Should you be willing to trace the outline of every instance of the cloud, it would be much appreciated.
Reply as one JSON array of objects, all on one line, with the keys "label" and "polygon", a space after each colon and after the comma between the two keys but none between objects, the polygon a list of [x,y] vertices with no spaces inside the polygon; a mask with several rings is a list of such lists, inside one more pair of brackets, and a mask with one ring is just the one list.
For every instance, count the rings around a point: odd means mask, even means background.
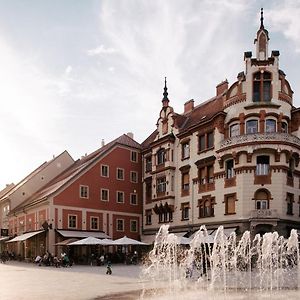
[{"label": "cloud", "polygon": [[111,54],[116,52],[116,49],[112,48],[105,48],[104,44],[99,46],[93,49],[87,50],[87,55],[91,56],[95,56],[105,54]]},{"label": "cloud", "polygon": [[289,40],[295,45],[295,51],[300,53],[300,21],[299,17],[300,13],[300,2],[292,0],[282,0],[273,7],[268,11],[266,13],[266,17],[270,22],[272,26],[272,30],[280,32]]}]

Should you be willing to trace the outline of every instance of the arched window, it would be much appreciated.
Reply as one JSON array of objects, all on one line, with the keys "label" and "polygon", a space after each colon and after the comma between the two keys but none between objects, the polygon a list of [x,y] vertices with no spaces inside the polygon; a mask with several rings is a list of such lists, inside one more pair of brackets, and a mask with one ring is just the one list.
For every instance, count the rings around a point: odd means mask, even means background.
[{"label": "arched window", "polygon": [[255,201],[255,208],[258,210],[269,209],[269,207],[270,193],[268,191],[264,190],[257,190],[254,197]]},{"label": "arched window", "polygon": [[267,119],[265,125],[266,129],[265,127],[265,132],[267,133],[271,133],[276,132],[276,121],[272,119]]},{"label": "arched window", "polygon": [[253,75],[253,102],[267,102],[271,100],[271,73],[267,72],[258,72]]},{"label": "arched window", "polygon": [[284,133],[288,133],[288,124],[286,122],[282,122],[281,127],[281,132]]},{"label": "arched window", "polygon": [[246,132],[247,134],[256,133],[258,132],[258,121],[256,120],[250,120],[246,122]]},{"label": "arched window", "polygon": [[232,137],[240,135],[240,131],[239,124],[237,123],[230,126],[230,137]]}]

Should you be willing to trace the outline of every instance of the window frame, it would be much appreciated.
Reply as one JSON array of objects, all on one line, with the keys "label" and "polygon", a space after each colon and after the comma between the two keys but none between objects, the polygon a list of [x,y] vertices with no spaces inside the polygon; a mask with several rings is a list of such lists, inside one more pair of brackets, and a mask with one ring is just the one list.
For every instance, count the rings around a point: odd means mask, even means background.
[{"label": "window frame", "polygon": [[[134,232],[134,233],[138,232],[138,221],[136,220],[132,220],[131,218],[130,223],[130,232]],[[132,230],[132,224],[136,223],[134,224],[137,224],[135,226],[135,230]]]},{"label": "window frame", "polygon": [[[119,180],[124,181],[125,179],[125,172],[124,168],[121,168],[117,167],[116,170],[116,179]],[[119,171],[121,172],[120,174],[122,174],[122,178],[119,177]]]},{"label": "window frame", "polygon": [[[130,193],[130,205],[138,205],[138,194],[136,193]],[[135,196],[136,200],[135,199],[135,204],[134,201],[132,201],[133,197],[133,196]]]},{"label": "window frame", "polygon": [[[130,181],[133,183],[138,183],[138,172],[136,171],[130,171]],[[135,177],[134,179],[134,175],[135,173]]]},{"label": "window frame", "polygon": [[[75,214],[68,214],[68,229],[77,229],[78,227],[78,216]],[[71,218],[75,217],[75,222],[75,226],[69,226],[72,224],[70,223],[71,221],[74,222],[74,220],[71,220]]]},{"label": "window frame", "polygon": [[[229,137],[231,138],[237,136],[241,135],[240,134],[240,124],[238,123],[233,123],[233,124],[229,126]],[[238,133],[236,134],[232,134],[236,131],[238,131]],[[233,129],[234,127],[238,128],[234,130]]]},{"label": "window frame", "polygon": [[[125,203],[125,195],[124,191],[116,191],[116,203],[122,203],[120,204]],[[119,201],[119,195],[122,195],[122,201]]]},{"label": "window frame", "polygon": [[80,185],[79,188],[79,197],[82,199],[89,199],[89,186],[87,185]]},{"label": "window frame", "polygon": [[[130,161],[136,163],[138,162],[138,152],[133,150],[131,150],[130,153]],[[134,157],[135,155],[135,159]]]},{"label": "window frame", "polygon": [[[271,118],[265,120],[265,133],[276,133],[277,131],[277,121],[274,119],[269,119]],[[272,131],[271,131],[267,128],[270,127],[268,128],[273,127],[267,124],[267,123],[272,122],[274,126],[274,130]]]},{"label": "window frame", "polygon": [[[100,191],[100,200],[103,201],[108,202],[109,200],[109,189],[101,188]],[[104,199],[103,196],[103,192],[107,192],[107,199]]]},{"label": "window frame", "polygon": [[[99,217],[97,216],[91,216],[90,219],[90,229],[93,230],[99,230]],[[96,228],[93,228],[94,222],[93,224],[93,220],[97,220],[96,223],[97,227],[96,225]]]},{"label": "window frame", "polygon": [[182,144],[181,148],[182,154],[182,160],[189,159],[190,157],[190,142],[188,141],[183,143]]},{"label": "window frame", "polygon": [[[116,231],[119,232],[124,232],[125,230],[125,220],[123,219],[118,219],[120,218],[116,219]],[[119,227],[120,224],[122,224],[121,229]]]},{"label": "window frame", "polygon": [[[246,121],[246,134],[255,134],[259,133],[259,123],[257,119],[250,119]],[[255,129],[256,127],[256,131],[254,133],[253,130],[248,130],[255,127],[253,126],[249,127],[251,126],[247,124],[250,124],[250,122],[255,122],[256,124]]]},{"label": "window frame", "polygon": [[[101,164],[101,177],[108,178],[109,178],[109,165]],[[106,168],[107,172],[107,175],[104,174],[103,168]]]}]

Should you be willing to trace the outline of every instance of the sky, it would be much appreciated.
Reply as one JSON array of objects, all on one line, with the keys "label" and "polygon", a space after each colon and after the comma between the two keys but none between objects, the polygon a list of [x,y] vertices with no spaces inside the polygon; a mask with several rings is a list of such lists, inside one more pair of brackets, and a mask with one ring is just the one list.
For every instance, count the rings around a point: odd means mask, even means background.
[{"label": "sky", "polygon": [[40,165],[67,150],[75,160],[99,148],[103,138],[106,143],[125,133],[133,132],[136,141],[141,142],[154,130],[160,112],[165,75],[167,79],[170,104],[177,113],[182,113],[184,102],[194,98],[196,106],[214,96],[216,85],[226,79],[232,84],[236,81],[237,74],[244,70],[243,56],[245,51],[255,51],[253,42],[260,23],[260,8],[264,6],[264,24],[270,35],[269,51],[280,50],[280,68],[285,72],[294,92],[294,106],[300,107],[300,18],[300,1],[290,0],[257,1],[241,0],[140,0],[47,0],[0,0],[0,164],[0,191],[8,183],[16,183]]}]

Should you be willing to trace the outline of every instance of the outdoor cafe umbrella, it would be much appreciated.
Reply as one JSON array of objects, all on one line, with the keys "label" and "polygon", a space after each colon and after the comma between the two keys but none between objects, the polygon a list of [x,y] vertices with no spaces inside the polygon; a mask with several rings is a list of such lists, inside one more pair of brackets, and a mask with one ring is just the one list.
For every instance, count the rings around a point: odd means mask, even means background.
[{"label": "outdoor cafe umbrella", "polygon": [[129,238],[126,236],[125,236],[121,238],[113,241],[113,245],[118,245],[122,246],[131,245],[147,245],[147,244],[133,239]]},{"label": "outdoor cafe umbrella", "polygon": [[69,246],[74,246],[78,245],[76,246],[83,245],[108,245],[106,244],[100,239],[93,237],[90,236],[81,240],[75,241],[77,242],[73,242],[69,244],[67,245]]}]

